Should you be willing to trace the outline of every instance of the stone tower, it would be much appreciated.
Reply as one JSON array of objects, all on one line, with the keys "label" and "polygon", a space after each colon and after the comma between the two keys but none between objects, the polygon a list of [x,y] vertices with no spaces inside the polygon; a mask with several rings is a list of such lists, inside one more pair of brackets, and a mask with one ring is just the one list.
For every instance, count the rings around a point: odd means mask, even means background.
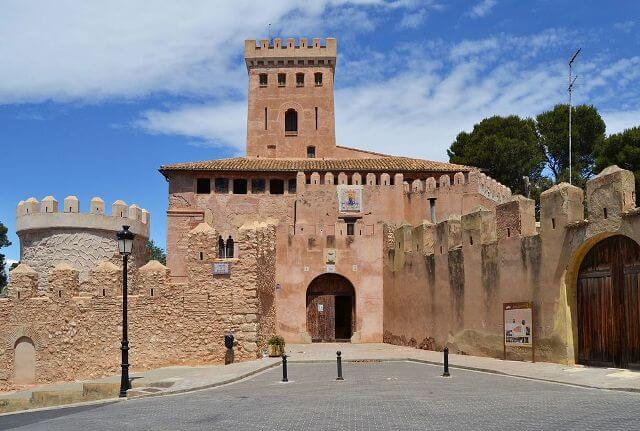
[{"label": "stone tower", "polygon": [[274,38],[272,43],[264,38],[257,46],[255,40],[245,40],[244,55],[249,77],[247,132],[247,157],[288,158],[333,158],[336,152],[334,106],[334,76],[337,51],[335,38],[327,38],[324,45],[319,38],[314,38],[310,45],[305,37],[298,40],[289,37],[284,44],[281,38]]}]

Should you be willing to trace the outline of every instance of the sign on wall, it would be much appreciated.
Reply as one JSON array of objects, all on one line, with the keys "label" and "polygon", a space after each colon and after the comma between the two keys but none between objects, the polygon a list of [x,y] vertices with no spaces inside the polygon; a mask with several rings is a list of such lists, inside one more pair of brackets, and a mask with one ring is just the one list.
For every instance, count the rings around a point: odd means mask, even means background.
[{"label": "sign on wall", "polygon": [[229,275],[230,273],[230,262],[214,262],[213,265],[213,275]]},{"label": "sign on wall", "polygon": [[503,310],[504,348],[504,354],[506,359],[506,347],[528,347],[532,348],[532,361],[534,357],[534,346],[533,303],[529,302],[521,302],[519,303],[503,303]]},{"label": "sign on wall", "polygon": [[339,210],[342,213],[358,213],[363,211],[362,204],[362,185],[338,185],[337,187]]}]

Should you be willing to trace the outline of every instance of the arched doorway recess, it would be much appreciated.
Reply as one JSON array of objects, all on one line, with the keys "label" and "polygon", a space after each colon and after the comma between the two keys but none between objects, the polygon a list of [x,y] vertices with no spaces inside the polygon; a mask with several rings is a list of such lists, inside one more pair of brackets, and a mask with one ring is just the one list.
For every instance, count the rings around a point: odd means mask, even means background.
[{"label": "arched doorway recess", "polygon": [[606,238],[594,245],[586,255],[581,263],[577,281],[577,296],[578,362],[587,365],[626,368],[640,368],[640,246],[628,237],[617,235]]},{"label": "arched doorway recess", "polygon": [[35,347],[33,342],[30,338],[23,336],[16,341],[14,348],[14,384],[35,384]]},{"label": "arched doorway recess", "polygon": [[306,295],[306,304],[307,330],[314,342],[349,341],[355,329],[355,292],[353,286],[349,280],[338,274],[327,273],[316,277],[309,285]]}]

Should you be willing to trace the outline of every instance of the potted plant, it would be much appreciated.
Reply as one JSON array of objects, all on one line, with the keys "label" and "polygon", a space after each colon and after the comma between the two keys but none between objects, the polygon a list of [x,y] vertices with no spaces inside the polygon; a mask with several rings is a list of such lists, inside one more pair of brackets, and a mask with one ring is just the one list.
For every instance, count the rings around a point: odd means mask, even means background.
[{"label": "potted plant", "polygon": [[269,349],[269,357],[277,357],[282,356],[285,352],[285,342],[283,337],[278,335],[272,335],[268,341]]}]

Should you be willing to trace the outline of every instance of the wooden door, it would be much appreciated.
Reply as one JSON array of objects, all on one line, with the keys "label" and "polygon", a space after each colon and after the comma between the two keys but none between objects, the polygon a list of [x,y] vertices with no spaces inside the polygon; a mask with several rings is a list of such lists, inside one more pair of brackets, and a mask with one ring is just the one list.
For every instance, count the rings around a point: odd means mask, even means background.
[{"label": "wooden door", "polygon": [[579,362],[588,365],[622,367],[635,367],[640,365],[640,249],[637,244],[628,238],[621,236],[615,236],[603,240],[591,249],[582,262],[578,279],[577,294]]},{"label": "wooden door", "polygon": [[313,342],[321,341],[330,342],[335,340],[335,295],[308,295],[307,314],[307,328]]}]

